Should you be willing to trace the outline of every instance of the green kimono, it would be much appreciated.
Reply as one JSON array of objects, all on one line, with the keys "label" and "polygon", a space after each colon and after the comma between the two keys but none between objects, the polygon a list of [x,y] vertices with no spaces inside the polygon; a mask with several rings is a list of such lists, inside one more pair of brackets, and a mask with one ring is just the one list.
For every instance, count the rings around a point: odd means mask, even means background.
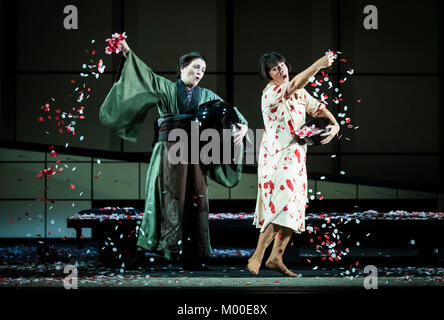
[{"label": "green kimono", "polygon": [[[171,164],[167,159],[168,150],[173,142],[159,141],[154,146],[147,174],[145,191],[146,197],[144,217],[138,233],[138,246],[159,253],[169,260],[178,260],[184,248],[191,260],[198,260],[211,254],[208,225],[208,202],[206,177],[198,164]],[[134,53],[130,51],[123,66],[122,72],[108,94],[100,109],[99,117],[101,122],[105,125],[111,126],[121,138],[136,143],[140,129],[148,111],[153,107],[157,107],[160,117],[169,113],[180,114],[179,99],[183,102],[187,94],[178,89],[178,84],[156,74],[137,57]],[[241,175],[242,164],[231,166],[222,164],[210,169],[206,174],[218,183],[226,187],[233,187],[238,183]],[[200,87],[198,105],[213,100],[223,100],[211,90]],[[235,109],[242,124],[247,124],[245,118]]]}]

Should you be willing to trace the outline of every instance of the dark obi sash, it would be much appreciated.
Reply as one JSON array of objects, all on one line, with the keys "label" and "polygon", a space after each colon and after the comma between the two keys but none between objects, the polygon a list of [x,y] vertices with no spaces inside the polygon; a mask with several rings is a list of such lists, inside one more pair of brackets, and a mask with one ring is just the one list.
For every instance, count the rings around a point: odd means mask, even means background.
[{"label": "dark obi sash", "polygon": [[[239,154],[240,150],[236,151],[231,135],[224,134],[223,130],[227,129],[232,132],[238,130],[236,123],[240,122],[234,107],[225,102],[218,100],[213,100],[198,106],[193,114],[166,114],[158,118],[154,124],[155,130],[155,136],[153,146],[156,142],[167,141],[170,132],[174,129],[182,129],[186,131],[188,138],[188,145],[189,155],[191,155],[191,143],[198,143],[198,149],[193,149],[201,151],[202,147],[210,142],[207,141],[191,141],[191,130],[192,124],[198,126],[199,134],[206,129],[214,129],[219,136],[220,141],[219,148],[220,158],[212,157],[218,163],[212,163],[212,165],[225,163],[228,164],[223,158],[224,153],[226,154],[228,150],[227,147],[230,148],[231,160],[233,162],[236,154]],[[224,139],[230,139],[230,141],[224,141]]]},{"label": "dark obi sash", "polygon": [[165,114],[164,116],[157,118],[154,124],[154,129],[155,131],[153,145],[159,141],[168,141],[168,135],[171,130],[179,128],[184,130],[188,133],[190,133],[190,125],[192,120],[194,116],[191,114]]}]

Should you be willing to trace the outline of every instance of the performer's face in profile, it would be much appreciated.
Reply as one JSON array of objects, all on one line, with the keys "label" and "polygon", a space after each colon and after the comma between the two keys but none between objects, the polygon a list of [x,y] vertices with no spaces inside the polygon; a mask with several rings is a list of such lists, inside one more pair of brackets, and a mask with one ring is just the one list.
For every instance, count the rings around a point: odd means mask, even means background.
[{"label": "performer's face in profile", "polygon": [[279,85],[288,81],[288,70],[287,65],[283,62],[279,62],[276,66],[270,69],[269,74],[273,81],[274,82]]},{"label": "performer's face in profile", "polygon": [[189,89],[191,89],[195,87],[203,77],[206,69],[206,65],[205,61],[199,58],[192,60],[189,65],[181,69],[181,79],[187,87]]}]

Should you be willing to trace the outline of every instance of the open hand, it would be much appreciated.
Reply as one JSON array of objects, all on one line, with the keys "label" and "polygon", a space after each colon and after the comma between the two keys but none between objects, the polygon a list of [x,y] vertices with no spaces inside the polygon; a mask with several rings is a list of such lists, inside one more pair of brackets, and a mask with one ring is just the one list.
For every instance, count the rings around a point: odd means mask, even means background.
[{"label": "open hand", "polygon": [[330,129],[331,130],[327,132],[320,135],[322,136],[326,136],[326,138],[320,141],[322,145],[323,144],[326,144],[330,142],[338,133],[340,129],[339,125],[337,124],[333,124],[335,125],[329,125],[325,127]]},{"label": "open hand", "polygon": [[237,126],[241,127],[239,128],[241,129],[236,131],[232,134],[234,138],[234,142],[236,145],[240,145],[242,141],[248,130],[248,126],[243,124],[237,123]]}]

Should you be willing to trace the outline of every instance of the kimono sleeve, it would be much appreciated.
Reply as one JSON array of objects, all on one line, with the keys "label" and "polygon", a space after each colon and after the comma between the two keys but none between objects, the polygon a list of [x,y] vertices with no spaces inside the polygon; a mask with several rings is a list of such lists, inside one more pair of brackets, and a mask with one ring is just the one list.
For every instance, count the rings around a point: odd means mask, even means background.
[{"label": "kimono sleeve", "polygon": [[[225,187],[230,188],[235,187],[240,181],[242,173],[242,169],[243,165],[242,164],[244,158],[244,154],[242,151],[239,156],[239,163],[235,164],[221,164],[211,168],[208,170],[207,175],[213,180],[217,183]],[[243,150],[243,143],[240,149]]]},{"label": "kimono sleeve", "polygon": [[263,105],[267,108],[268,107],[274,107],[279,104],[283,102],[287,99],[291,97],[287,95],[287,89],[288,83],[283,83],[285,84],[277,85],[269,85],[264,92],[262,98]]},{"label": "kimono sleeve", "polygon": [[[214,100],[219,100],[224,101],[224,99],[223,99],[211,90],[205,89],[205,93],[207,96],[205,100],[209,101]],[[237,107],[234,106],[234,110],[235,110],[237,115],[239,118],[241,124],[248,125],[248,123],[244,116],[241,114]]]},{"label": "kimono sleeve", "polygon": [[[234,158],[237,160],[233,163],[227,164],[221,164],[213,166],[210,166],[209,170],[206,172],[207,176],[222,186],[230,188],[236,186],[239,182],[241,178],[244,158],[244,142],[242,141],[241,145],[235,148]],[[207,101],[215,100],[219,100],[223,101],[223,99],[213,92],[211,90],[205,89],[203,99]],[[248,124],[242,114],[234,107],[239,119],[241,124]],[[223,128],[226,129],[231,129],[229,128]]]},{"label": "kimono sleeve", "polygon": [[306,112],[313,117],[317,117],[322,110],[325,106],[325,105],[314,98],[304,89],[303,88],[301,93],[304,100],[305,100],[305,104]]},{"label": "kimono sleeve", "polygon": [[100,108],[99,114],[99,118],[102,124],[112,127],[121,138],[132,142],[136,142],[141,127],[147,113],[151,108],[155,107],[164,96],[171,92],[173,84],[171,81],[156,74],[131,51],[130,51],[123,66],[122,71],[120,76],[111,89]]}]

